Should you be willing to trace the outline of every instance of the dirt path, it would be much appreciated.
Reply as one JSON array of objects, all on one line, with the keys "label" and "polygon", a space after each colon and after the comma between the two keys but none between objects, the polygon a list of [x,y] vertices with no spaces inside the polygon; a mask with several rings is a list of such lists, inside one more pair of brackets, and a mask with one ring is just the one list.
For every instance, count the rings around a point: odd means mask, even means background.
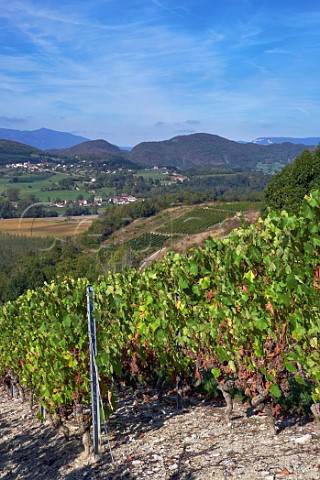
[{"label": "dirt path", "polygon": [[11,480],[21,479],[34,480],[76,480],[83,479],[98,480],[139,479],[162,480],[231,480],[320,480],[320,426],[311,422],[302,424],[293,419],[277,423],[278,434],[274,436],[268,432],[264,416],[246,416],[246,410],[242,404],[236,404],[232,420],[228,425],[223,422],[223,409],[221,404],[195,400],[189,408],[181,413],[176,410],[173,397],[166,397],[163,404],[158,404],[154,396],[128,393],[121,399],[119,407],[111,417],[107,425],[114,461],[112,465],[106,433],[102,435],[102,455],[97,459],[81,459],[82,446],[76,428],[71,426],[71,440],[66,444],[62,436],[39,422],[36,416],[28,411],[27,404],[22,404],[20,399],[9,399],[4,391],[0,389],[0,479]]}]

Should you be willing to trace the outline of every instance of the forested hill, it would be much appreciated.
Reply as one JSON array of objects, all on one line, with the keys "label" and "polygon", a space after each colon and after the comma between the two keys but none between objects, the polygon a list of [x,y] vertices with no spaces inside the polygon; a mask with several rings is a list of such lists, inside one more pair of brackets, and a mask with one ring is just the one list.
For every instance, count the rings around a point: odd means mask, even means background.
[{"label": "forested hill", "polygon": [[87,141],[66,149],[48,150],[47,153],[57,156],[58,158],[68,162],[77,163],[84,160],[86,161],[100,163],[107,163],[109,168],[127,168],[136,169],[137,165],[128,159],[128,151],[122,150],[118,147],[100,138],[99,140]]},{"label": "forested hill", "polygon": [[[0,160],[2,164],[32,160],[32,155],[35,154],[59,160],[75,163],[85,160],[96,162],[106,161],[116,165],[131,168],[162,166],[172,166],[183,169],[218,166],[225,166],[242,170],[255,170],[258,164],[276,164],[285,165],[290,163],[306,149],[314,150],[315,147],[295,144],[287,142],[282,144],[258,145],[253,143],[243,144],[215,135],[201,133],[190,135],[178,136],[171,139],[157,142],[144,142],[137,145],[129,152],[118,147],[104,140],[87,141],[69,148],[43,151],[15,142],[0,139]],[[18,155],[15,159],[11,154]]]},{"label": "forested hill", "polygon": [[52,149],[47,151],[63,156],[70,157],[79,155],[83,156],[88,155],[105,155],[106,153],[119,154],[127,155],[127,151],[123,151],[118,147],[102,139],[91,141],[86,141],[76,145],[69,148],[59,149]]},{"label": "forested hill", "polygon": [[266,146],[253,144],[254,143],[243,144],[215,135],[201,133],[183,136],[178,136],[168,140],[157,142],[143,142],[134,147],[130,153],[129,157],[133,162],[150,166],[169,165],[182,168],[187,168],[199,166],[211,166],[224,165],[244,169],[254,169],[258,163],[273,163],[278,162],[283,164],[287,164],[293,161],[307,147],[304,145],[298,145],[291,143],[275,144]]},{"label": "forested hill", "polygon": [[0,165],[3,165],[11,163],[31,162],[40,156],[44,152],[33,147],[15,141],[3,140],[0,139]]}]

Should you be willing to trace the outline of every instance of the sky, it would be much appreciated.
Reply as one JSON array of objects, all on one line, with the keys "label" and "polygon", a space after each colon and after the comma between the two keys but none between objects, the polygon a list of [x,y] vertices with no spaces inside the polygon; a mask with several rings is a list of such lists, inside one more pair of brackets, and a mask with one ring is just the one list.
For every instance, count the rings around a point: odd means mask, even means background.
[{"label": "sky", "polygon": [[144,141],[157,141],[200,132],[215,134],[233,140],[251,141],[257,137],[272,136],[310,137],[320,135],[320,0],[89,0],[0,0],[0,127],[22,130],[34,130],[42,127],[76,134],[92,139],[103,139],[120,146],[133,146]]}]

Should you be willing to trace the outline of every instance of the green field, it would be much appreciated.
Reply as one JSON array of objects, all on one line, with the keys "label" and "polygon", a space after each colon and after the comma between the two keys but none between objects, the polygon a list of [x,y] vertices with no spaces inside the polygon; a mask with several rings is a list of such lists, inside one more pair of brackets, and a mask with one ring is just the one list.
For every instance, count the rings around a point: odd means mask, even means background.
[{"label": "green field", "polygon": [[167,174],[163,174],[165,170],[158,169],[160,170],[146,169],[148,170],[140,170],[136,173],[133,175],[136,177],[142,176],[145,179],[160,180],[161,183],[166,182],[170,179],[171,176]]},{"label": "green field", "polygon": [[[114,194],[114,189],[110,188],[97,189],[94,193],[86,191],[86,186],[81,176],[77,175],[73,176],[68,174],[47,172],[34,174],[26,173],[20,176],[15,174],[13,171],[8,171],[4,170],[0,170],[0,195],[4,198],[8,189],[13,188],[18,189],[20,200],[32,195],[36,196],[41,202],[48,202],[60,200],[62,201],[67,200],[75,201],[79,195],[83,195],[83,199],[87,199],[95,195],[108,196]],[[58,182],[68,178],[75,178],[77,181],[77,185],[78,189],[70,190],[64,189],[60,187]],[[12,179],[19,180],[13,182]]]}]

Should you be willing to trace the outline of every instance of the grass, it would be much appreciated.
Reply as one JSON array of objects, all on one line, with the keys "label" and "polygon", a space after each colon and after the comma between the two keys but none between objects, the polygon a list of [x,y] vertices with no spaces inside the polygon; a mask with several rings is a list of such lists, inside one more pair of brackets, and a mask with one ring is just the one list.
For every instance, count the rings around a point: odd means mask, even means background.
[{"label": "grass", "polygon": [[138,172],[133,175],[136,177],[142,176],[144,179],[148,179],[150,178],[154,180],[159,179],[161,182],[168,181],[168,178],[170,178],[170,174],[169,176],[163,173],[165,171],[161,170],[139,170]]},{"label": "grass", "polygon": [[[103,188],[93,193],[86,192],[86,187],[79,175],[75,175],[74,178],[77,179],[77,183],[79,190],[67,190],[59,188],[58,181],[68,178],[72,178],[72,175],[60,173],[55,173],[51,174],[50,172],[38,173],[35,174],[25,173],[22,176],[16,177],[20,180],[16,183],[11,183],[10,180],[15,176],[13,171],[8,172],[2,169],[3,176],[0,176],[0,195],[4,195],[7,190],[13,187],[19,189],[19,197],[22,199],[27,197],[31,194],[36,196],[39,200],[41,202],[47,203],[59,199],[63,201],[68,200],[75,201],[79,195],[83,195],[84,200],[96,195],[109,196],[114,193],[114,188]],[[48,190],[52,188],[56,188],[53,190]]]}]

